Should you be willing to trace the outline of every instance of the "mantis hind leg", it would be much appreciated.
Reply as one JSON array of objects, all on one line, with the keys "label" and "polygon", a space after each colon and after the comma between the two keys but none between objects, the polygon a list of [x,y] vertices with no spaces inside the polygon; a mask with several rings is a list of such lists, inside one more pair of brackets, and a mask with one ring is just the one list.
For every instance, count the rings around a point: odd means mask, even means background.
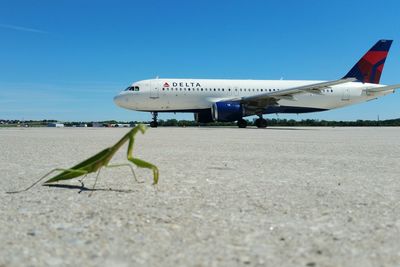
[{"label": "mantis hind leg", "polygon": [[124,163],[122,164],[117,164],[107,165],[104,167],[109,168],[120,167],[125,166],[129,167],[136,182],[141,183],[145,182],[144,181],[140,181],[138,180],[133,168],[130,164]]},{"label": "mantis hind leg", "polygon": [[[143,183],[143,180],[142,182],[138,180],[133,169],[131,165],[127,164],[113,164],[111,165],[106,165],[103,167],[109,168],[120,167],[124,166],[128,166],[130,168],[135,179],[138,183]],[[95,189],[95,187],[97,183],[98,178],[100,174],[101,169],[101,167],[97,173],[94,185],[93,184],[92,192],[88,195],[90,196],[92,195]],[[85,175],[84,179],[86,177]]]},{"label": "mantis hind leg", "polygon": [[64,171],[74,173],[80,173],[83,175],[88,173],[88,172],[84,170],[66,169],[57,168],[52,170],[43,176],[35,182],[30,186],[25,189],[17,191],[13,191],[7,192],[5,192],[11,194],[15,193],[19,193],[22,192],[27,191],[33,187],[45,178],[51,174],[56,171]]},{"label": "mantis hind leg", "polygon": [[101,171],[101,168],[100,168],[97,173],[96,178],[94,184],[92,188],[92,190],[89,195],[89,197],[92,195],[95,189],[97,182],[99,176]]},{"label": "mantis hind leg", "polygon": [[82,177],[83,178],[78,180],[81,184],[82,187],[84,187],[84,183],[83,182],[84,180],[87,176],[87,174],[86,174]]},{"label": "mantis hind leg", "polygon": [[84,189],[85,191],[85,187],[83,181],[87,176],[87,174],[85,174],[82,179],[78,180],[81,184],[81,190],[77,193],[81,193]]}]

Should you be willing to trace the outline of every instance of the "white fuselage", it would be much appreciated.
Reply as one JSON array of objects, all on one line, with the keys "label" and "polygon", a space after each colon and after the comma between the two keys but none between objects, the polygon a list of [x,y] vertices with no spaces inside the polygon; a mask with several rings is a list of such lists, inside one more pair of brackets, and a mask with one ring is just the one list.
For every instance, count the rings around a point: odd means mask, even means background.
[{"label": "white fuselage", "polygon": [[[135,82],[130,87],[138,90],[124,90],[114,98],[115,103],[119,106],[127,109],[140,111],[163,112],[191,112],[211,108],[214,103],[220,101],[238,99],[249,96],[262,94],[275,91],[306,85],[318,83],[323,81],[283,80],[228,80],[206,79],[151,79]],[[365,89],[385,86],[380,84],[373,84],[357,82],[350,82],[325,88],[320,94],[310,93],[307,92],[296,94],[295,99],[282,99],[278,101],[279,106],[291,107],[322,110],[327,110],[341,107],[374,99],[381,96],[393,93],[393,90],[374,93],[365,93]]]}]

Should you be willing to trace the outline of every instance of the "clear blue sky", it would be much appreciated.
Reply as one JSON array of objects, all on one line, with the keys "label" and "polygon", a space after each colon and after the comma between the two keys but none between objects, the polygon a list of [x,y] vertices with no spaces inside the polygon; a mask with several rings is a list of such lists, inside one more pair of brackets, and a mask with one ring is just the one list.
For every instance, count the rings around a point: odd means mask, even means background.
[{"label": "clear blue sky", "polygon": [[[305,79],[330,80],[342,77],[366,51],[379,39],[395,39],[380,82],[387,84],[400,83],[400,34],[399,1],[326,1],[322,0],[284,1],[193,1],[183,0],[155,1],[151,0],[135,1],[55,1],[5,0],[0,2],[0,119],[27,119],[90,120],[150,120],[150,114],[125,110],[115,106],[112,97],[133,81],[157,77],[264,79]],[[332,111],[299,115],[278,115],[282,118],[303,119],[307,118],[349,120],[357,119],[400,118],[400,92],[371,102]],[[192,118],[192,115],[164,114],[160,118]]]}]

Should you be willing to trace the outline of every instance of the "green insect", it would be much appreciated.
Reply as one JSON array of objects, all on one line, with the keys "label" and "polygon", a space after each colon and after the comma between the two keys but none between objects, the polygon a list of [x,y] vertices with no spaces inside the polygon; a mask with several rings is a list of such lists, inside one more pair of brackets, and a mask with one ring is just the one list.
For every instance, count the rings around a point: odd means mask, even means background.
[{"label": "green insect", "polygon": [[[44,182],[45,185],[63,180],[69,180],[84,175],[83,179],[90,173],[97,172],[96,179],[92,189],[95,188],[100,172],[103,167],[114,167],[129,166],[136,181],[138,181],[131,165],[127,163],[125,164],[116,164],[110,165],[108,164],[116,152],[129,140],[127,152],[127,160],[140,168],[147,168],[153,170],[153,184],[158,184],[159,172],[157,166],[132,156],[133,151],[134,139],[138,131],[144,133],[146,129],[145,125],[139,124],[122,137],[116,144],[101,151],[93,156],[74,166],[72,168],[66,169],[57,168],[50,171],[26,189],[18,191],[8,192],[6,193],[17,193],[27,191],[52,173],[57,171],[61,171],[61,173]],[[83,184],[81,180],[82,186],[83,188]]]}]

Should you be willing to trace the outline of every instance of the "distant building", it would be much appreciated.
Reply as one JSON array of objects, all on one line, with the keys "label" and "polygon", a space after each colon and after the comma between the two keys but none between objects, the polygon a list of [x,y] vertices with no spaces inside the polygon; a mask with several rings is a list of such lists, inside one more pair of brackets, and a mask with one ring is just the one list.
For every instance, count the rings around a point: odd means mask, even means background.
[{"label": "distant building", "polygon": [[115,127],[130,127],[130,124],[124,124],[118,123],[120,124],[115,124]]},{"label": "distant building", "polygon": [[63,128],[64,126],[64,124],[62,123],[50,123],[46,126],[50,127]]},{"label": "distant building", "polygon": [[104,127],[103,123],[98,122],[94,122],[92,123],[93,127]]}]

